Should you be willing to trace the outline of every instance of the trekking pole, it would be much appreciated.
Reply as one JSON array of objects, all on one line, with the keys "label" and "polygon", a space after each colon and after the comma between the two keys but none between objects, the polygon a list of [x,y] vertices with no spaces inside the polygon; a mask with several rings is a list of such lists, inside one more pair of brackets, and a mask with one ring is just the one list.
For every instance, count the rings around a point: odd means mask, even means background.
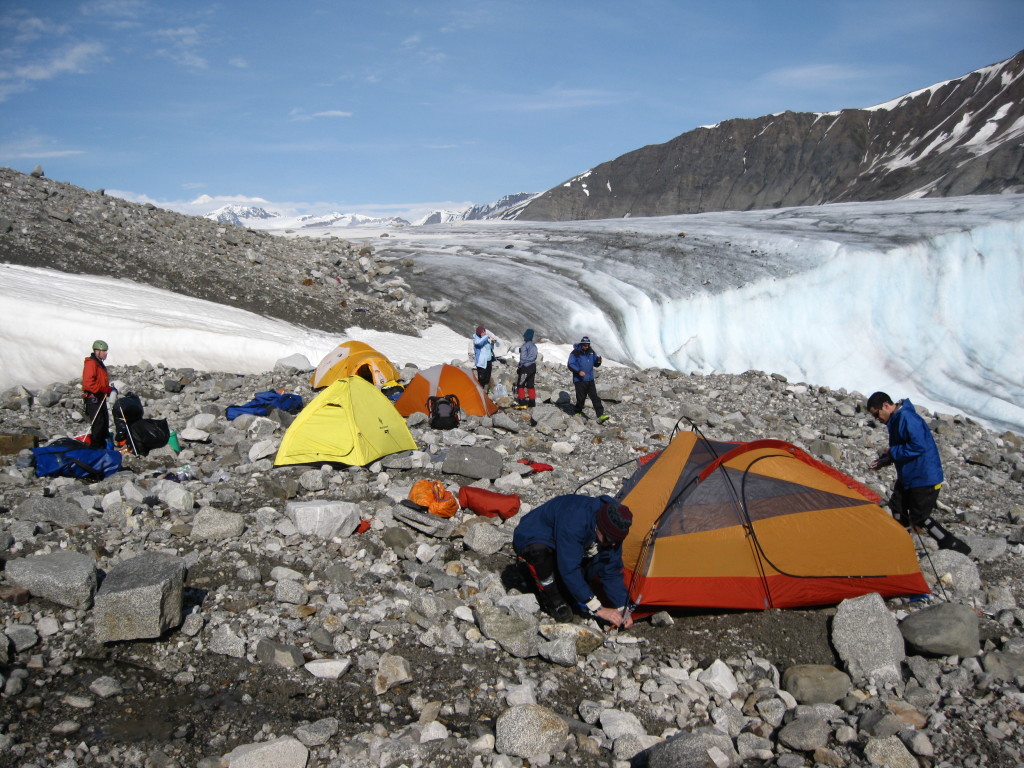
[{"label": "trekking pole", "polygon": [[89,431],[91,436],[92,429],[99,414],[101,409],[106,407],[107,394],[105,392],[104,394],[99,407],[98,406],[90,422],[90,426]]}]

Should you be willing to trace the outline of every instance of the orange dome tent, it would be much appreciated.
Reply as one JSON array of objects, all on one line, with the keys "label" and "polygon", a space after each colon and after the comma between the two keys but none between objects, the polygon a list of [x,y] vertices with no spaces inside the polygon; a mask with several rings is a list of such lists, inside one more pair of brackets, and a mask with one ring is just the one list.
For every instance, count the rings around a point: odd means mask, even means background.
[{"label": "orange dome tent", "polygon": [[338,380],[354,376],[359,376],[379,388],[390,381],[397,381],[401,374],[388,358],[364,342],[356,341],[347,341],[340,344],[323,358],[310,378],[311,388],[318,389],[326,387]]},{"label": "orange dome tent", "polygon": [[663,452],[642,463],[618,496],[633,511],[633,523],[622,550],[631,603],[644,612],[657,606],[756,609],[827,605],[874,591],[886,597],[928,592],[909,533],[878,505],[880,498],[869,489],[833,467],[817,461],[798,448],[779,439],[739,443],[710,441],[692,432],[680,432]]},{"label": "orange dome tent", "polygon": [[478,416],[490,415],[498,410],[470,372],[452,365],[442,364],[427,369],[415,375],[408,384],[394,405],[405,418],[415,412],[427,413],[427,402],[429,397],[455,394],[459,400],[461,410],[465,413]]}]

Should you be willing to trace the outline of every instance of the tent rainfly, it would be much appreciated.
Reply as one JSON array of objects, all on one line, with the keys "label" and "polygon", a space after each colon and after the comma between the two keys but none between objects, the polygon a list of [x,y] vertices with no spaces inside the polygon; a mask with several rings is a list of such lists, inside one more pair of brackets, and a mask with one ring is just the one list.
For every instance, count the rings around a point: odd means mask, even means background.
[{"label": "tent rainfly", "polygon": [[634,523],[622,547],[631,603],[645,610],[660,606],[760,609],[834,604],[851,597],[878,591],[883,597],[928,593],[910,536],[902,526],[878,506],[880,499],[870,489],[785,441],[767,440],[744,443],[711,442],[692,432],[680,432],[665,450],[640,466],[618,495],[634,514]]},{"label": "tent rainfly", "polygon": [[285,433],[274,462],[276,466],[294,464],[335,462],[356,466],[364,466],[384,456],[417,447],[405,422],[389,400],[377,388],[358,375],[333,382],[302,410]]},{"label": "tent rainfly", "polygon": [[358,341],[347,341],[340,344],[324,356],[311,376],[310,381],[312,389],[320,389],[328,386],[337,380],[353,376],[360,376],[379,388],[388,382],[398,380],[401,374],[388,358],[366,343]]},{"label": "tent rainfly", "polygon": [[491,415],[498,410],[471,373],[461,368],[446,364],[434,366],[416,374],[411,380],[394,405],[404,418],[415,412],[427,413],[427,404],[429,397],[453,394],[458,397],[461,410],[469,415],[482,416]]}]

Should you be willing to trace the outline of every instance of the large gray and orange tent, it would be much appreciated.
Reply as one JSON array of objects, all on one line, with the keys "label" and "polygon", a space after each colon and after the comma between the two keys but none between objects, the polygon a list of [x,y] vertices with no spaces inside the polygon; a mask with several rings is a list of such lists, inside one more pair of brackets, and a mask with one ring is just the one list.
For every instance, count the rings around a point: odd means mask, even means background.
[{"label": "large gray and orange tent", "polygon": [[763,609],[832,604],[875,591],[886,597],[928,592],[909,533],[879,506],[880,498],[866,487],[836,469],[818,461],[791,444],[776,440],[735,443],[710,441],[693,432],[679,432],[663,452],[643,463],[618,495],[632,511],[635,519],[622,548],[630,600],[643,610],[661,606],[743,609]]},{"label": "large gray and orange tent", "polygon": [[497,411],[497,407],[486,394],[472,374],[461,368],[446,364],[434,366],[416,374],[410,381],[401,395],[395,403],[395,407],[403,417],[407,417],[415,412],[427,413],[427,401],[432,396],[457,395],[462,411],[468,414],[479,416],[491,415]]},{"label": "large gray and orange tent", "polygon": [[324,356],[311,376],[310,383],[313,389],[325,388],[338,380],[354,376],[359,376],[379,388],[390,381],[397,381],[400,377],[400,373],[391,361],[384,355],[366,343],[359,341],[347,341],[340,344]]}]

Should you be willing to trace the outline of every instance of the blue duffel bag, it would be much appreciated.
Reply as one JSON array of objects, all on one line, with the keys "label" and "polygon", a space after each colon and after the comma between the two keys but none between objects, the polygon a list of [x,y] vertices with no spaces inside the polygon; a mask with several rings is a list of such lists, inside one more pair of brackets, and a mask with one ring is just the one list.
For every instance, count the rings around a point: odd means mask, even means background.
[{"label": "blue duffel bag", "polygon": [[37,477],[61,476],[78,478],[96,481],[105,478],[121,469],[122,465],[122,455],[118,450],[91,448],[76,440],[69,438],[62,438],[49,445],[32,449],[35,460],[35,470]]}]

